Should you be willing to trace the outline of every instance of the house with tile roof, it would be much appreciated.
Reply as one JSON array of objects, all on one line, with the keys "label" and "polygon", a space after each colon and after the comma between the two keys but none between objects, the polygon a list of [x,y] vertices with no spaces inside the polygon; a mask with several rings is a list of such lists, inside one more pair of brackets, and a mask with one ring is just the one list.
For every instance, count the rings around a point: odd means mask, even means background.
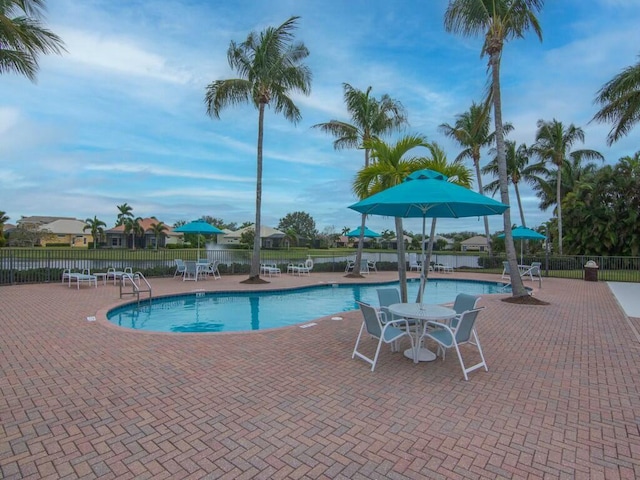
[{"label": "house with tile roof", "polygon": [[125,232],[125,225],[120,225],[112,228],[105,231],[106,243],[106,248],[134,248],[134,241],[136,249],[155,248],[157,243],[158,247],[162,248],[171,243],[177,243],[182,239],[182,234],[174,232],[172,227],[166,224],[165,235],[157,238],[153,231],[152,225],[161,221],[154,217],[142,218],[139,222],[143,232],[141,235],[135,235],[130,232]]}]

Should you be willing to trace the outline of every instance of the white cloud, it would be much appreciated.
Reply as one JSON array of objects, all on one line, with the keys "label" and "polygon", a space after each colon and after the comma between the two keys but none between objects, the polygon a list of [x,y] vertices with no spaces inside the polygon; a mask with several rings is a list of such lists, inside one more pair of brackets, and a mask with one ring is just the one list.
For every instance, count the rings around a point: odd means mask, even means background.
[{"label": "white cloud", "polygon": [[185,84],[191,79],[190,74],[168,65],[167,59],[157,54],[145,50],[126,37],[115,37],[74,29],[63,29],[58,33],[64,39],[69,53],[64,57],[70,61],[79,63],[87,67],[101,69],[117,75],[148,77],[154,79],[177,84]]}]

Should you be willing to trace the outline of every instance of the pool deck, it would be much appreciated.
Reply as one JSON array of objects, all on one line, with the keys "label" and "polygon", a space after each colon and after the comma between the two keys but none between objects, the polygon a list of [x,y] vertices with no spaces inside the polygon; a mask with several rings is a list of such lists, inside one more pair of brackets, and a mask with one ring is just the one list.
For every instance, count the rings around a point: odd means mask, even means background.
[{"label": "pool deck", "polygon": [[[484,295],[478,329],[490,371],[475,371],[465,383],[454,351],[437,362],[415,364],[384,346],[374,373],[364,361],[350,359],[362,318],[358,311],[340,314],[344,320],[318,319],[311,328],[290,327],[266,331],[214,334],[161,334],[129,331],[110,325],[103,317],[108,308],[120,304],[118,287],[112,285],[80,286],[79,290],[59,283],[0,287],[0,478],[209,479],[351,479],[576,478],[607,479],[640,478],[640,318],[628,317],[606,283],[546,278],[533,295],[551,304],[547,306],[520,306],[499,301],[507,295]],[[154,296],[203,289],[208,291],[279,288],[350,281],[341,274],[312,273],[308,278],[283,275],[260,287],[241,284],[242,275],[194,283],[171,279],[151,279]],[[499,275],[435,274],[431,277],[499,280]],[[394,280],[398,273],[384,272],[368,275],[363,281]],[[473,361],[474,351],[464,348],[465,358]]]}]

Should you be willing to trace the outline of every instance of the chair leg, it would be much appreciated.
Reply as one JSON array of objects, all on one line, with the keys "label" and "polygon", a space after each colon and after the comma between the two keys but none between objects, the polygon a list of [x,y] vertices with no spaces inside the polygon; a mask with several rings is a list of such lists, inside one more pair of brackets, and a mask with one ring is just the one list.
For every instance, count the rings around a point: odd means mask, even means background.
[{"label": "chair leg", "polygon": [[473,331],[473,335],[475,339],[475,343],[474,344],[477,348],[482,361],[480,365],[484,366],[485,371],[489,372],[488,371],[488,367],[484,356],[483,353],[476,330],[474,329]]},{"label": "chair leg", "polygon": [[363,323],[359,332],[354,349],[352,355],[352,359],[355,358],[355,357],[358,352],[357,353],[357,348],[359,344],[360,340],[362,336],[363,331],[365,327],[364,323]]},{"label": "chair leg", "polygon": [[467,371],[464,364],[461,353],[457,344],[454,343],[454,345],[463,373],[466,382],[468,379]]},{"label": "chair leg", "polygon": [[373,372],[375,368],[375,367],[379,354],[383,341],[381,337],[378,342],[378,343],[375,354],[372,364],[371,371]]}]

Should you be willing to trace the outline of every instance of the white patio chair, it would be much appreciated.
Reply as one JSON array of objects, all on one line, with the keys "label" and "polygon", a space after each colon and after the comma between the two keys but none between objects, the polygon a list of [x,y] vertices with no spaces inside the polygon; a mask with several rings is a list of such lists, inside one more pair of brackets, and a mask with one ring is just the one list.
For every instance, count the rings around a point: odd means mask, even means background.
[{"label": "white patio chair", "polygon": [[373,260],[367,260],[367,263],[368,269],[370,272],[372,271],[376,273],[377,273],[377,265],[376,267],[377,261]]},{"label": "white patio chair", "polygon": [[[478,313],[485,307],[465,311],[453,322],[451,326],[440,322],[428,321],[425,326],[425,330],[420,339],[427,338],[434,340],[438,345],[437,355],[442,351],[442,358],[444,362],[446,350],[450,348],[455,348],[459,362],[462,368],[465,380],[468,381],[468,373],[483,367],[488,372],[488,367],[485,360],[475,327]],[[470,367],[465,366],[459,346],[465,344],[470,344],[476,347],[480,356],[481,361]]]},{"label": "white patio chair", "polygon": [[185,270],[182,277],[184,281],[198,281],[198,277],[200,272],[198,265],[196,261],[185,261]]},{"label": "white patio chair", "polygon": [[181,259],[175,259],[174,262],[175,260],[176,269],[174,273],[174,278],[179,275],[181,276],[183,275],[185,270],[186,270],[186,267],[183,260]]},{"label": "white patio chair", "polygon": [[510,278],[510,271],[509,262],[507,261],[503,261],[503,270],[502,274],[501,279]]},{"label": "white patio chair", "polygon": [[345,268],[345,273],[349,273],[352,272],[355,266],[355,260],[347,259],[346,265]]},{"label": "white patio chair", "polygon": [[422,270],[422,266],[420,262],[418,261],[417,256],[415,253],[410,253],[409,256],[409,267],[410,271],[414,271],[414,270],[419,272]]},{"label": "white patio chair", "polygon": [[363,274],[368,274],[370,273],[369,268],[369,264],[367,260],[367,259],[362,258],[364,259],[361,259],[360,268],[360,273]]},{"label": "white patio chair", "polygon": [[541,278],[541,262],[532,262],[531,265],[521,271],[521,277],[525,278],[528,275],[532,282],[536,277],[539,281]]},{"label": "white patio chair", "polygon": [[[363,314],[363,322],[357,338],[353,353],[351,358],[359,357],[371,365],[371,371],[374,371],[381,347],[383,343],[392,344],[392,351],[397,351],[397,341],[406,335],[410,340],[413,349],[413,338],[409,329],[408,323],[405,319],[401,319],[392,321],[386,321],[386,315],[382,312],[378,311],[370,305],[362,302],[357,302]],[[359,343],[365,331],[370,336],[378,340],[375,354],[373,358],[368,357],[358,350]]]}]

